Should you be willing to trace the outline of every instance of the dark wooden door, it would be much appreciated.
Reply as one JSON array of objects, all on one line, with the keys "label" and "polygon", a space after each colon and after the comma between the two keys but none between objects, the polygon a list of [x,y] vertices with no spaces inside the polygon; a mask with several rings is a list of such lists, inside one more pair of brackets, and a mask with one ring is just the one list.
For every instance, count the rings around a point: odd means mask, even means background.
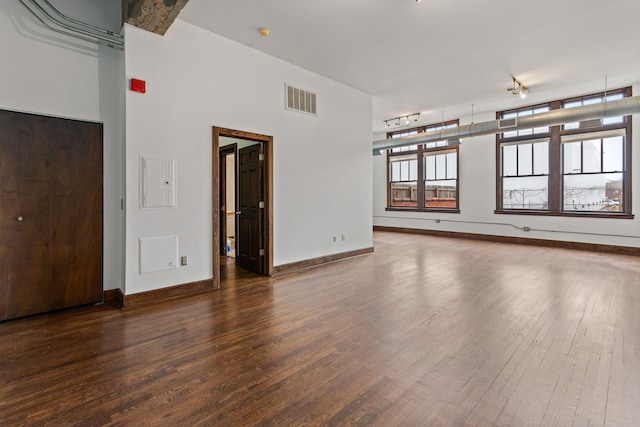
[{"label": "dark wooden door", "polygon": [[52,309],[67,307],[100,301],[102,297],[103,178],[102,124],[56,119],[52,119],[47,127],[46,138],[51,146],[50,171],[50,198],[51,202],[50,219],[51,240],[50,251],[52,280],[51,301]]},{"label": "dark wooden door", "polygon": [[16,317],[22,313],[47,311],[49,306],[49,278],[51,269],[49,255],[49,228],[48,171],[49,147],[32,143],[39,138],[42,119],[23,114],[0,112],[0,319]]},{"label": "dark wooden door", "polygon": [[102,297],[102,125],[98,124],[0,110],[0,320],[100,301]]},{"label": "dark wooden door", "polygon": [[263,222],[262,175],[262,144],[257,144],[239,150],[238,157],[238,206],[237,225],[238,235],[236,241],[236,261],[238,265],[248,270],[259,274],[263,274],[262,235]]}]

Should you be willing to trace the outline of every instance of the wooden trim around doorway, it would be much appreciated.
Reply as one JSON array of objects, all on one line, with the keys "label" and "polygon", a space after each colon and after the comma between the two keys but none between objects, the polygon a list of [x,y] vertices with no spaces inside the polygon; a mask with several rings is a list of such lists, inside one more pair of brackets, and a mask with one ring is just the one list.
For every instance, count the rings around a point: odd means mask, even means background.
[{"label": "wooden trim around doorway", "polygon": [[241,139],[263,143],[264,157],[264,192],[265,212],[263,236],[265,255],[263,260],[264,264],[264,275],[273,276],[273,149],[273,136],[213,126],[212,131],[212,192],[213,210],[212,214],[213,266],[213,281],[215,289],[220,287],[220,253],[219,212],[220,208],[219,201],[219,159],[220,137],[225,137]]}]

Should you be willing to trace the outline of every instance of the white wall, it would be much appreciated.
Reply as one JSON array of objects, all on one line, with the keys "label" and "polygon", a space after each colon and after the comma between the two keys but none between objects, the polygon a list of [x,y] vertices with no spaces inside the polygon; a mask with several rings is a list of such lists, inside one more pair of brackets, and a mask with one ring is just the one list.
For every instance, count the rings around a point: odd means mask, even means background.
[{"label": "white wall", "polygon": [[[147,94],[126,91],[127,187],[126,294],[212,278],[211,129],[212,125],[270,135],[274,137],[274,265],[282,264],[372,246],[371,145],[371,97],[322,77],[178,20],[163,37],[126,25],[126,77],[147,80]],[[177,210],[142,211],[138,207],[139,156],[177,159]],[[138,271],[137,247],[139,238],[169,234],[179,235],[179,254],[189,256],[189,265],[175,270],[141,275]],[[284,109],[284,82],[318,93],[318,118]],[[331,236],[345,234],[346,240],[333,243]]]},{"label": "white wall", "polygon": [[[559,217],[552,217],[521,215],[497,215],[493,213],[496,207],[495,194],[496,147],[495,134],[470,138],[465,138],[459,153],[459,192],[460,214],[386,211],[386,155],[375,156],[373,163],[373,176],[374,196],[373,219],[374,225],[460,232],[506,236],[639,247],[640,243],[640,218],[626,219]],[[640,151],[636,148],[640,140],[640,132],[633,131],[633,148],[632,194],[634,213],[638,214],[640,203]],[[495,120],[495,112],[474,115],[474,123]],[[639,129],[640,119],[639,115],[633,115],[633,129]],[[526,232],[516,229],[512,225],[519,227],[529,226],[533,231]],[[375,134],[372,139],[377,140],[386,138],[384,134]],[[636,84],[633,88],[634,95],[640,93],[640,85]],[[460,125],[469,124],[462,118]],[[434,219],[440,219],[441,223],[436,223]]]},{"label": "white wall", "polygon": [[[39,25],[18,1],[3,1],[0,10],[0,55],[2,62],[0,69],[0,108],[104,123],[104,279],[104,289],[123,288],[122,235],[124,215],[120,208],[120,200],[122,196],[122,164],[123,140],[121,130],[121,86],[123,53],[55,33]],[[53,5],[69,16],[103,28],[119,31],[120,15],[120,6],[118,2],[88,2],[80,0],[50,0]]]}]

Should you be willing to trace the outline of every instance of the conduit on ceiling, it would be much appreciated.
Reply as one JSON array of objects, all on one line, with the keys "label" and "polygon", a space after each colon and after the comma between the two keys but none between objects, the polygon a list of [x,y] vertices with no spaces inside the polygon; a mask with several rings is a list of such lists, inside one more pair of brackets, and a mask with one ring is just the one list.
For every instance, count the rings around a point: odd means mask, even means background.
[{"label": "conduit on ceiling", "polygon": [[46,0],[18,0],[37,20],[52,31],[86,41],[119,50],[124,50],[124,39],[122,35],[68,17],[60,12]]},{"label": "conduit on ceiling", "polygon": [[640,113],[640,96],[635,96],[612,101],[572,108],[561,109],[520,117],[516,119],[498,120],[470,124],[453,128],[421,133],[416,135],[373,141],[373,155],[380,155],[382,150],[424,143],[467,137],[501,133],[507,131],[512,131],[537,127],[543,127],[575,122],[634,114]]}]

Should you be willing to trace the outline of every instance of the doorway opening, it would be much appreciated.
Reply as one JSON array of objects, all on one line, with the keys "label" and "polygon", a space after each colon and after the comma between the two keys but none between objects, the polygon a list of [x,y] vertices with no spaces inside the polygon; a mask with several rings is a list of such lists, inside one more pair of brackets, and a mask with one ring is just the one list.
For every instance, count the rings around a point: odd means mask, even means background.
[{"label": "doorway opening", "polygon": [[213,126],[212,151],[213,155],[212,168],[213,214],[213,273],[215,286],[220,287],[222,256],[225,264],[233,263],[239,267],[260,275],[272,276],[273,266],[272,256],[273,250],[273,219],[272,201],[273,187],[272,168],[273,138],[270,136]]},{"label": "doorway opening", "polygon": [[220,234],[220,241],[219,243],[221,256],[225,256],[236,259],[235,243],[236,231],[236,218],[237,212],[236,205],[237,191],[236,178],[237,174],[236,161],[237,144],[233,143],[219,148],[220,157],[219,162],[220,187],[219,191],[220,205],[220,216],[219,220]]}]

